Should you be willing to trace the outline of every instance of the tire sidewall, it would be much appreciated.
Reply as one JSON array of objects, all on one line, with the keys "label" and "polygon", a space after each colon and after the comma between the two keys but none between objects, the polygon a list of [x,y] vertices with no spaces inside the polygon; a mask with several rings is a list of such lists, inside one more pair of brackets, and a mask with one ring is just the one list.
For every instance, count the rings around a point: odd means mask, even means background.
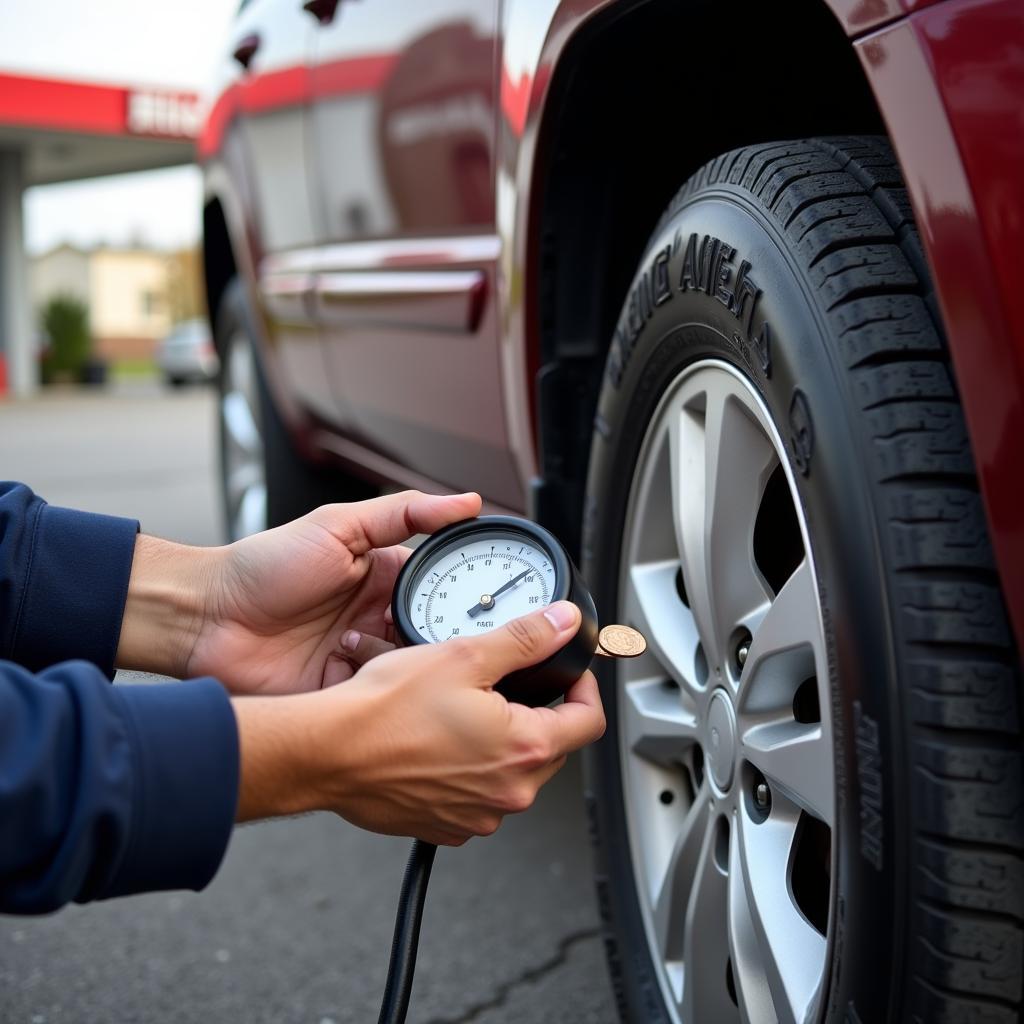
[{"label": "tire sidewall", "polygon": [[[883,1021],[899,1000],[901,910],[895,899],[906,868],[896,825],[905,796],[894,784],[902,753],[882,557],[848,386],[838,369],[838,343],[817,300],[815,279],[749,194],[737,187],[718,185],[690,191],[664,219],[646,251],[623,308],[599,396],[584,512],[583,573],[592,585],[602,622],[616,619],[618,572],[629,490],[646,429],[665,390],[687,365],[711,357],[738,368],[760,394],[783,440],[807,526],[820,596],[828,662],[837,788],[826,1020],[849,1011],[851,1019]],[[608,721],[607,734],[586,756],[587,804],[595,845],[599,905],[606,925],[613,984],[625,1019],[667,1021],[637,902],[619,766],[618,715],[613,666],[598,670]],[[679,289],[691,237],[727,243],[722,287]],[[746,263],[745,279],[758,289],[752,317],[727,298]],[[870,781],[868,801],[861,800],[862,781]]]}]

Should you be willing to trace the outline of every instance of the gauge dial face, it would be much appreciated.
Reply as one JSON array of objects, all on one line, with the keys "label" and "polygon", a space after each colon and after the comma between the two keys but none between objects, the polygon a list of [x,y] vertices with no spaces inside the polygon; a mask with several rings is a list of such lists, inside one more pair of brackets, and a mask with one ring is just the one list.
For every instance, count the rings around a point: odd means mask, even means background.
[{"label": "gauge dial face", "polygon": [[478,532],[444,546],[432,556],[415,578],[409,590],[408,613],[414,629],[429,642],[441,642],[454,637],[480,635],[550,603],[556,582],[555,569],[550,556],[537,541],[508,532]]}]

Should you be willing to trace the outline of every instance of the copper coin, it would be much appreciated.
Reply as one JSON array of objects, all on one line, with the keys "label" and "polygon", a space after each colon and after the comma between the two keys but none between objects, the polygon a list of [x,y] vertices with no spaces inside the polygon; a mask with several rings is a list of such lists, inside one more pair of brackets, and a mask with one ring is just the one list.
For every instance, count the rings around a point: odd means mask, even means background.
[{"label": "copper coin", "polygon": [[604,627],[600,630],[598,641],[600,652],[613,657],[629,658],[638,657],[645,652],[647,645],[645,638],[640,632],[630,627],[619,624],[612,624]]}]

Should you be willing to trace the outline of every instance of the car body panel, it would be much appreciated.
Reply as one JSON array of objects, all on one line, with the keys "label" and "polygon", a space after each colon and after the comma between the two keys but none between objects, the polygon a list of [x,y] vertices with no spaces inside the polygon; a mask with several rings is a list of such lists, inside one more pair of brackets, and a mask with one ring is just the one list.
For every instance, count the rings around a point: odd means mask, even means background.
[{"label": "car body panel", "polygon": [[316,29],[315,19],[299,4],[277,0],[251,0],[241,10],[231,30],[229,52],[248,39],[258,44],[246,68],[229,55],[228,69],[221,74],[230,81],[215,103],[199,142],[200,153],[218,151],[228,136],[237,133],[236,149],[241,152],[249,179],[245,229],[255,276],[252,283],[269,348],[263,360],[282,376],[282,387],[300,407],[328,418],[334,412],[334,396],[315,325],[307,314],[305,292],[296,281],[273,281],[266,288],[260,268],[268,255],[315,243],[315,202],[311,171],[307,161],[310,82],[309,59]]},{"label": "car body panel", "polygon": [[383,12],[381,0],[342,6],[315,36],[311,117],[320,216],[317,251],[301,255],[315,275],[311,305],[336,393],[336,418],[349,438],[453,488],[468,478],[492,501],[521,506],[524,494],[514,470],[502,413],[495,308],[497,253],[494,232],[495,40],[496,0],[425,0],[396,18]]},{"label": "car body panel", "polygon": [[949,0],[859,41],[857,45],[903,169],[937,289],[1006,599],[1019,643],[1024,642],[1024,484],[1020,440],[1024,435],[1024,320],[1014,314],[1024,273],[1024,175],[1024,7],[1016,0]]},{"label": "car body panel", "polygon": [[487,232],[493,228],[494,73],[496,0],[423,0],[406,8],[399,19],[381,8],[394,6],[386,0],[364,0],[357,4],[341,4],[334,19],[316,30],[311,76],[313,93],[311,154],[317,171],[320,208],[316,237],[323,242]]}]

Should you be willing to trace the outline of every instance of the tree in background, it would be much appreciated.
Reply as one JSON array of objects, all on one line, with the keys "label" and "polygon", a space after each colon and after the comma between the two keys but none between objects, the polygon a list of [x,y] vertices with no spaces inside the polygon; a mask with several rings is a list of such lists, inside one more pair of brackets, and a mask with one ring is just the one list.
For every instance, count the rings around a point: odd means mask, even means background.
[{"label": "tree in background", "polygon": [[47,349],[42,368],[44,382],[50,383],[56,380],[81,380],[91,357],[91,338],[87,305],[77,297],[67,294],[57,294],[48,300],[40,310],[41,327],[46,339]]}]

